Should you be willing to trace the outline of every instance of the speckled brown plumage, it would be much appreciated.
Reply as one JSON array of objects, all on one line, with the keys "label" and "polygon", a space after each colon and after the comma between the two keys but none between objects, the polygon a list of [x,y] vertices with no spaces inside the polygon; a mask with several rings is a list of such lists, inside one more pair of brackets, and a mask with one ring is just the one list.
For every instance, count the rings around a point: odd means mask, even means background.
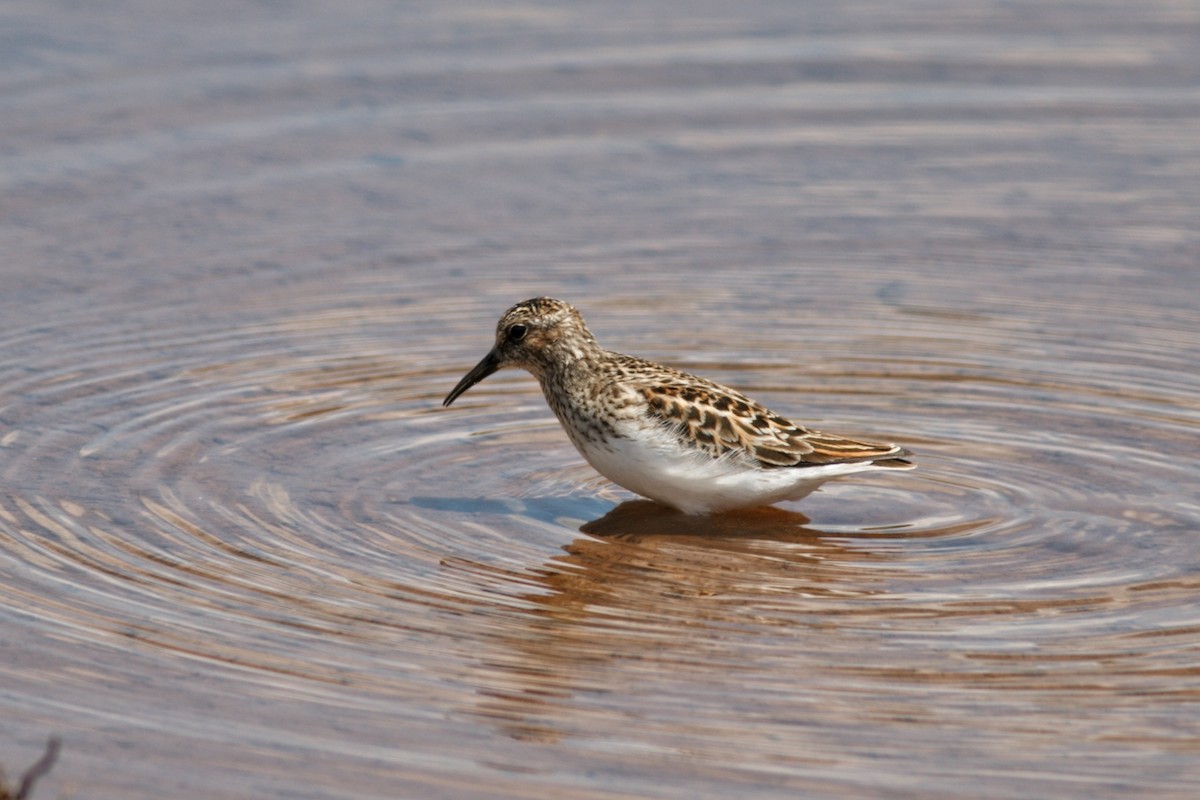
[{"label": "speckled brown plumage", "polygon": [[620,360],[630,362],[626,369],[645,400],[648,413],[666,424],[678,426],[683,435],[714,458],[736,455],[749,458],[763,468],[790,467],[900,457],[904,451],[895,445],[873,444],[824,433],[794,423],[734,390],[701,378],[623,355]]},{"label": "speckled brown plumage", "polygon": [[[866,442],[823,433],[790,421],[731,388],[657,363],[601,349],[574,306],[543,296],[510,307],[497,324],[495,346],[446,397],[445,406],[492,372],[509,365],[524,368],[538,379],[547,400],[577,449],[599,470],[632,490],[690,511],[744,505],[758,497],[767,502],[801,496],[829,478],[866,469],[910,469],[906,450],[896,445]],[[729,497],[706,500],[702,494],[708,487]]]}]

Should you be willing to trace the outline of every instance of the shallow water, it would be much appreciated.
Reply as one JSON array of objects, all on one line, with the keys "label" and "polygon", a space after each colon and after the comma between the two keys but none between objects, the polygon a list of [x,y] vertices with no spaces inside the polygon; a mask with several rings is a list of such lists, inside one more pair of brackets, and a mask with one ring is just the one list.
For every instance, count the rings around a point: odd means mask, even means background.
[{"label": "shallow water", "polygon": [[[17,2],[0,14],[0,456],[0,764],[16,774],[56,732],[64,751],[38,797],[394,797],[1193,796],[1200,786],[1200,368],[1200,231],[1200,7],[1164,1],[1138,5],[969,3],[517,6],[385,4],[206,5],[184,12],[132,1],[69,8]],[[801,503],[710,519],[683,517],[636,499],[594,474],[571,448],[528,375],[502,372],[443,410],[440,399],[488,348],[495,319],[510,303],[543,293],[578,304],[602,343],[729,382],[791,417],[840,433],[902,442],[916,453],[919,470],[834,483]]]}]

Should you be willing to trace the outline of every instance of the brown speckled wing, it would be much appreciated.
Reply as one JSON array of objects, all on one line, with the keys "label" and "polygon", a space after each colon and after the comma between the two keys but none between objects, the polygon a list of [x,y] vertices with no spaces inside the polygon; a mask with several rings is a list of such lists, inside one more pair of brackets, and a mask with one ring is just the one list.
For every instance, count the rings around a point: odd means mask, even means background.
[{"label": "brown speckled wing", "polygon": [[901,457],[907,452],[895,445],[863,442],[823,433],[797,425],[733,390],[693,376],[665,373],[656,365],[646,365],[657,368],[654,374],[642,374],[639,389],[646,401],[649,413],[691,438],[698,447],[714,457],[729,456],[747,458],[762,467],[796,467],[879,460],[879,466],[908,467]]}]

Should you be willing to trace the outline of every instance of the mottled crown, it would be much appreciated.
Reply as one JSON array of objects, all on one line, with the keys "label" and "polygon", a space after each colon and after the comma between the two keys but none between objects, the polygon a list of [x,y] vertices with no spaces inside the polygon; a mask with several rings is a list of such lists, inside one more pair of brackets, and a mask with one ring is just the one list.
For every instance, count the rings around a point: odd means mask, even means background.
[{"label": "mottled crown", "polygon": [[502,364],[522,367],[540,377],[548,372],[555,372],[600,350],[579,312],[570,304],[553,298],[538,297],[514,305],[501,318],[497,326],[495,351]]},{"label": "mottled crown", "polygon": [[570,317],[578,321],[579,325],[586,329],[582,317],[574,307],[563,301],[548,297],[537,297],[516,304],[506,311],[498,323],[497,332],[505,330],[515,323],[533,324],[545,328],[552,327]]}]

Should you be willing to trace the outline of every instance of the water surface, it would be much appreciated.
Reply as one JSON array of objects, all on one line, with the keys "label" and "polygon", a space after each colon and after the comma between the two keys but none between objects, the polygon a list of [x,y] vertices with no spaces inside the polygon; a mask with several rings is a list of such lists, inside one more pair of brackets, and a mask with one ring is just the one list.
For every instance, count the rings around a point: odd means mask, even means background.
[{"label": "water surface", "polygon": [[[1194,4],[824,3],[528,5],[210,4],[184,11],[129,0],[81,7],[16,2],[0,15],[0,477],[0,764],[18,773],[56,732],[64,751],[37,795],[99,798],[204,797],[1192,797],[1200,786],[1200,455],[1200,304],[1195,275],[1200,253],[1200,12]],[[513,302],[544,293],[578,304],[602,343],[729,382],[791,417],[835,432],[903,442],[920,469],[836,483],[800,503],[709,519],[684,517],[639,500],[595,475],[571,448],[527,374],[499,373],[446,410],[439,401],[487,349],[496,317]]]}]

